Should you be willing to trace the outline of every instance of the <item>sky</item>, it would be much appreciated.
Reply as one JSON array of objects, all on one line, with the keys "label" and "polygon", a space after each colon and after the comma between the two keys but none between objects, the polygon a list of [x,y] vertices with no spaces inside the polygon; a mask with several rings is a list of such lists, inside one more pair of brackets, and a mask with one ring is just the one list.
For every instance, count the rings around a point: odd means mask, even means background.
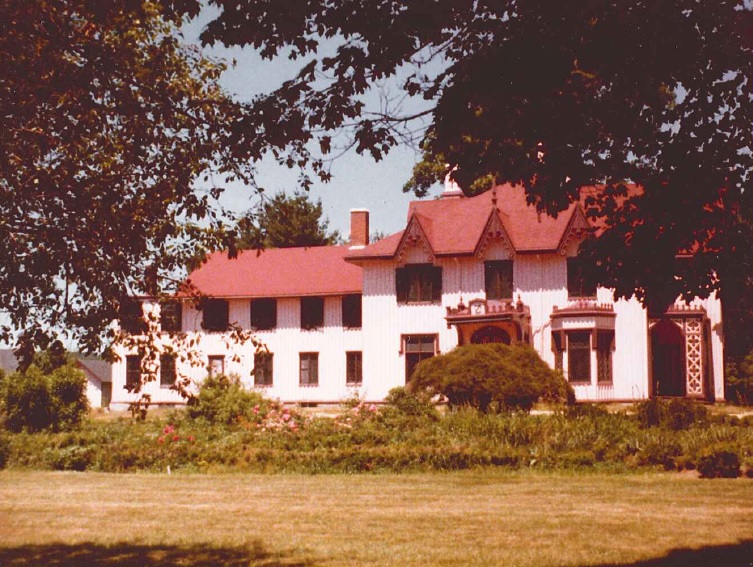
[{"label": "sky", "polygon": [[[367,155],[359,156],[353,149],[336,160],[332,166],[333,179],[329,183],[315,182],[310,194],[315,199],[321,199],[324,213],[329,222],[330,230],[338,230],[346,241],[349,234],[349,211],[356,208],[370,210],[370,231],[391,234],[404,228],[407,216],[408,203],[417,198],[412,194],[403,193],[402,188],[411,175],[413,165],[421,158],[413,149],[399,145],[378,163]],[[271,62],[261,59],[253,48],[213,46],[201,49],[207,55],[237,63],[222,74],[221,85],[231,94],[241,100],[249,100],[254,96],[272,90],[294,76],[301,63],[279,58]],[[296,187],[298,172],[278,165],[271,159],[259,165],[259,184],[269,196],[281,191],[292,194]],[[220,199],[222,206],[239,213],[245,211],[258,202],[258,197],[246,186],[235,184],[230,187]],[[198,38],[205,25],[217,13],[215,8],[206,8],[200,15],[182,28],[184,39],[187,43],[199,44]],[[441,190],[437,187],[425,198],[434,198]]]}]

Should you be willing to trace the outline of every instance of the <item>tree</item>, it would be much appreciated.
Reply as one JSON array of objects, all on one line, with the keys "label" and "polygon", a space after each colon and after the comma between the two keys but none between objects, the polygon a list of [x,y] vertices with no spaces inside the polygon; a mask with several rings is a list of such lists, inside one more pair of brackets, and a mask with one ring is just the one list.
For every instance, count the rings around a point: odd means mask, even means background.
[{"label": "tree", "polygon": [[253,184],[254,142],[244,143],[245,134],[234,131],[245,116],[245,108],[229,99],[217,84],[223,65],[200,56],[197,49],[181,44],[176,26],[184,16],[198,12],[198,3],[187,0],[160,3],[125,0],[82,0],[0,1],[0,78],[0,233],[5,248],[0,267],[0,309],[9,315],[10,322],[0,326],[0,340],[14,340],[15,328],[22,332],[16,339],[21,351],[29,355],[35,345],[44,348],[61,331],[78,339],[81,350],[96,351],[114,332],[109,326],[126,296],[168,293],[181,278],[180,265],[200,247],[225,237],[213,200],[222,190],[222,185],[209,186],[205,195],[195,189],[196,177],[209,170]]},{"label": "tree", "polygon": [[[700,1],[596,0],[569,2],[542,0],[402,2],[398,0],[322,2],[211,0],[224,11],[204,30],[203,41],[254,46],[267,59],[284,56],[303,61],[298,75],[270,94],[256,98],[246,127],[269,136],[277,148],[287,148],[287,162],[320,164],[337,139],[376,159],[419,129],[423,156],[406,188],[420,194],[446,174],[446,163],[461,186],[471,193],[486,189],[494,182],[522,183],[532,204],[553,215],[582,198],[601,233],[585,247],[600,283],[614,288],[617,297],[636,294],[658,313],[679,294],[705,296],[718,288],[731,301],[736,271],[753,269],[744,253],[753,247],[753,239],[738,227],[753,214],[751,129],[753,122],[753,5],[739,0]],[[405,94],[423,100],[429,108],[403,110],[390,102],[403,99],[383,97],[380,108],[369,108],[366,92],[397,76]],[[600,186],[600,190],[583,197],[582,187]],[[629,193],[625,183],[637,184],[642,189]],[[428,127],[416,122],[428,118]]]},{"label": "tree", "polygon": [[330,233],[328,229],[328,219],[322,219],[323,212],[321,201],[312,202],[307,194],[297,193],[291,197],[280,191],[272,198],[263,202],[258,209],[251,209],[238,223],[238,233],[237,248],[242,249],[303,247],[333,245],[339,242],[340,236],[337,231]]}]

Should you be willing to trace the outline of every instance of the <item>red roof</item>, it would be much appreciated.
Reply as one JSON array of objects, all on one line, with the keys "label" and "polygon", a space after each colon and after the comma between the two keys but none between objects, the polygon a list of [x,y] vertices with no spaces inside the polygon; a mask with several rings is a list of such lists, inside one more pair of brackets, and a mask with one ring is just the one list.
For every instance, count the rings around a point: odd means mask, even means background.
[{"label": "red roof", "polygon": [[[414,201],[409,205],[408,222],[413,218],[418,222],[436,256],[473,254],[476,249],[492,214],[497,214],[516,252],[545,252],[557,250],[561,243],[577,205],[573,204],[555,218],[543,213],[538,213],[535,208],[527,203],[523,187],[507,184],[469,198],[450,198],[427,201]],[[350,260],[390,258],[395,255],[402,239],[402,231],[362,249],[353,251],[346,257]],[[496,213],[492,201],[496,194]]]},{"label": "red roof", "polygon": [[255,297],[288,297],[334,295],[362,292],[362,271],[360,267],[344,261],[344,255],[348,250],[348,246],[324,246],[320,247],[272,249],[259,251],[253,250],[240,252],[236,259],[228,259],[226,251],[211,254],[206,263],[189,275],[189,282],[205,295],[224,298]]}]

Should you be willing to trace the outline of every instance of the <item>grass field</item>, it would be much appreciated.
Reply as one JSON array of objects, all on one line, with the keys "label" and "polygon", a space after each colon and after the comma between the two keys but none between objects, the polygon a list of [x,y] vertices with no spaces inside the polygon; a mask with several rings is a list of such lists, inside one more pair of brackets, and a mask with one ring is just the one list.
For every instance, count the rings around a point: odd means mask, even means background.
[{"label": "grass field", "polygon": [[37,566],[63,567],[138,566],[142,567],[279,566],[531,565],[536,566],[636,565],[646,567],[730,566],[749,567],[753,562],[753,481],[744,479],[704,481],[682,474],[633,474],[623,475],[480,471],[451,474],[293,476],[289,475],[176,475],[21,472],[0,472],[0,567]]}]

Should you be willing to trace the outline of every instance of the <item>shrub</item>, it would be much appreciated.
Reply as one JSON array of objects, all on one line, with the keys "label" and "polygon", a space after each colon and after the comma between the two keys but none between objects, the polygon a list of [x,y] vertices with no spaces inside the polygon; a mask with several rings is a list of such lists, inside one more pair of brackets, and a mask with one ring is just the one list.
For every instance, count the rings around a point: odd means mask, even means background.
[{"label": "shrub", "polygon": [[550,368],[531,347],[523,345],[486,344],[461,346],[446,354],[428,359],[419,364],[408,386],[411,392],[423,392],[431,396],[439,394],[446,396],[451,406],[468,405],[486,411],[495,403],[499,409],[518,409],[529,410],[538,400],[565,402],[568,398],[568,385],[561,376]]},{"label": "shrub", "polygon": [[9,375],[5,382],[4,393],[4,403],[6,414],[5,428],[15,432],[19,432],[25,429],[29,431],[40,431],[48,428],[52,425],[53,417],[52,399],[48,380],[37,367],[31,366],[23,373],[16,372]]},{"label": "shrub", "polygon": [[753,405],[753,350],[748,354],[744,359],[730,362],[726,368],[726,384],[728,389],[727,398],[741,405]]},{"label": "shrub", "polygon": [[732,448],[723,446],[709,448],[703,451],[699,457],[697,463],[697,468],[700,474],[701,478],[737,478],[741,473],[740,459],[737,454]]},{"label": "shrub", "polygon": [[662,427],[677,431],[685,430],[694,425],[702,425],[708,423],[709,417],[708,409],[700,403],[681,398],[677,398],[669,400],[657,398],[638,403],[635,408],[636,416],[641,427],[645,428],[656,427]]},{"label": "shrub", "polygon": [[187,405],[187,414],[194,419],[203,419],[210,423],[223,424],[232,424],[242,420],[256,421],[255,414],[258,414],[260,407],[265,404],[265,400],[260,394],[245,389],[237,376],[216,375],[207,377],[200,386],[198,394],[189,398]]},{"label": "shrub", "polygon": [[10,452],[10,443],[4,433],[0,431],[0,471],[5,467],[9,460]]},{"label": "shrub", "polygon": [[66,365],[58,368],[49,375],[49,382],[53,407],[54,428],[63,430],[75,428],[80,424],[89,411],[89,404],[86,395],[86,379],[82,372],[71,365]]},{"label": "shrub", "polygon": [[433,421],[438,419],[439,415],[435,406],[427,396],[422,396],[417,392],[411,392],[402,387],[398,387],[390,390],[385,400],[387,410],[393,410],[398,413],[407,416],[422,418],[427,418]]},{"label": "shrub", "polygon": [[24,373],[16,372],[6,378],[2,394],[6,416],[5,425],[7,429],[18,432],[24,429],[33,432],[47,429],[64,430],[78,426],[88,411],[89,407],[85,391],[86,383],[84,374],[70,364],[58,368],[48,375],[44,374],[37,366],[32,365]]}]

